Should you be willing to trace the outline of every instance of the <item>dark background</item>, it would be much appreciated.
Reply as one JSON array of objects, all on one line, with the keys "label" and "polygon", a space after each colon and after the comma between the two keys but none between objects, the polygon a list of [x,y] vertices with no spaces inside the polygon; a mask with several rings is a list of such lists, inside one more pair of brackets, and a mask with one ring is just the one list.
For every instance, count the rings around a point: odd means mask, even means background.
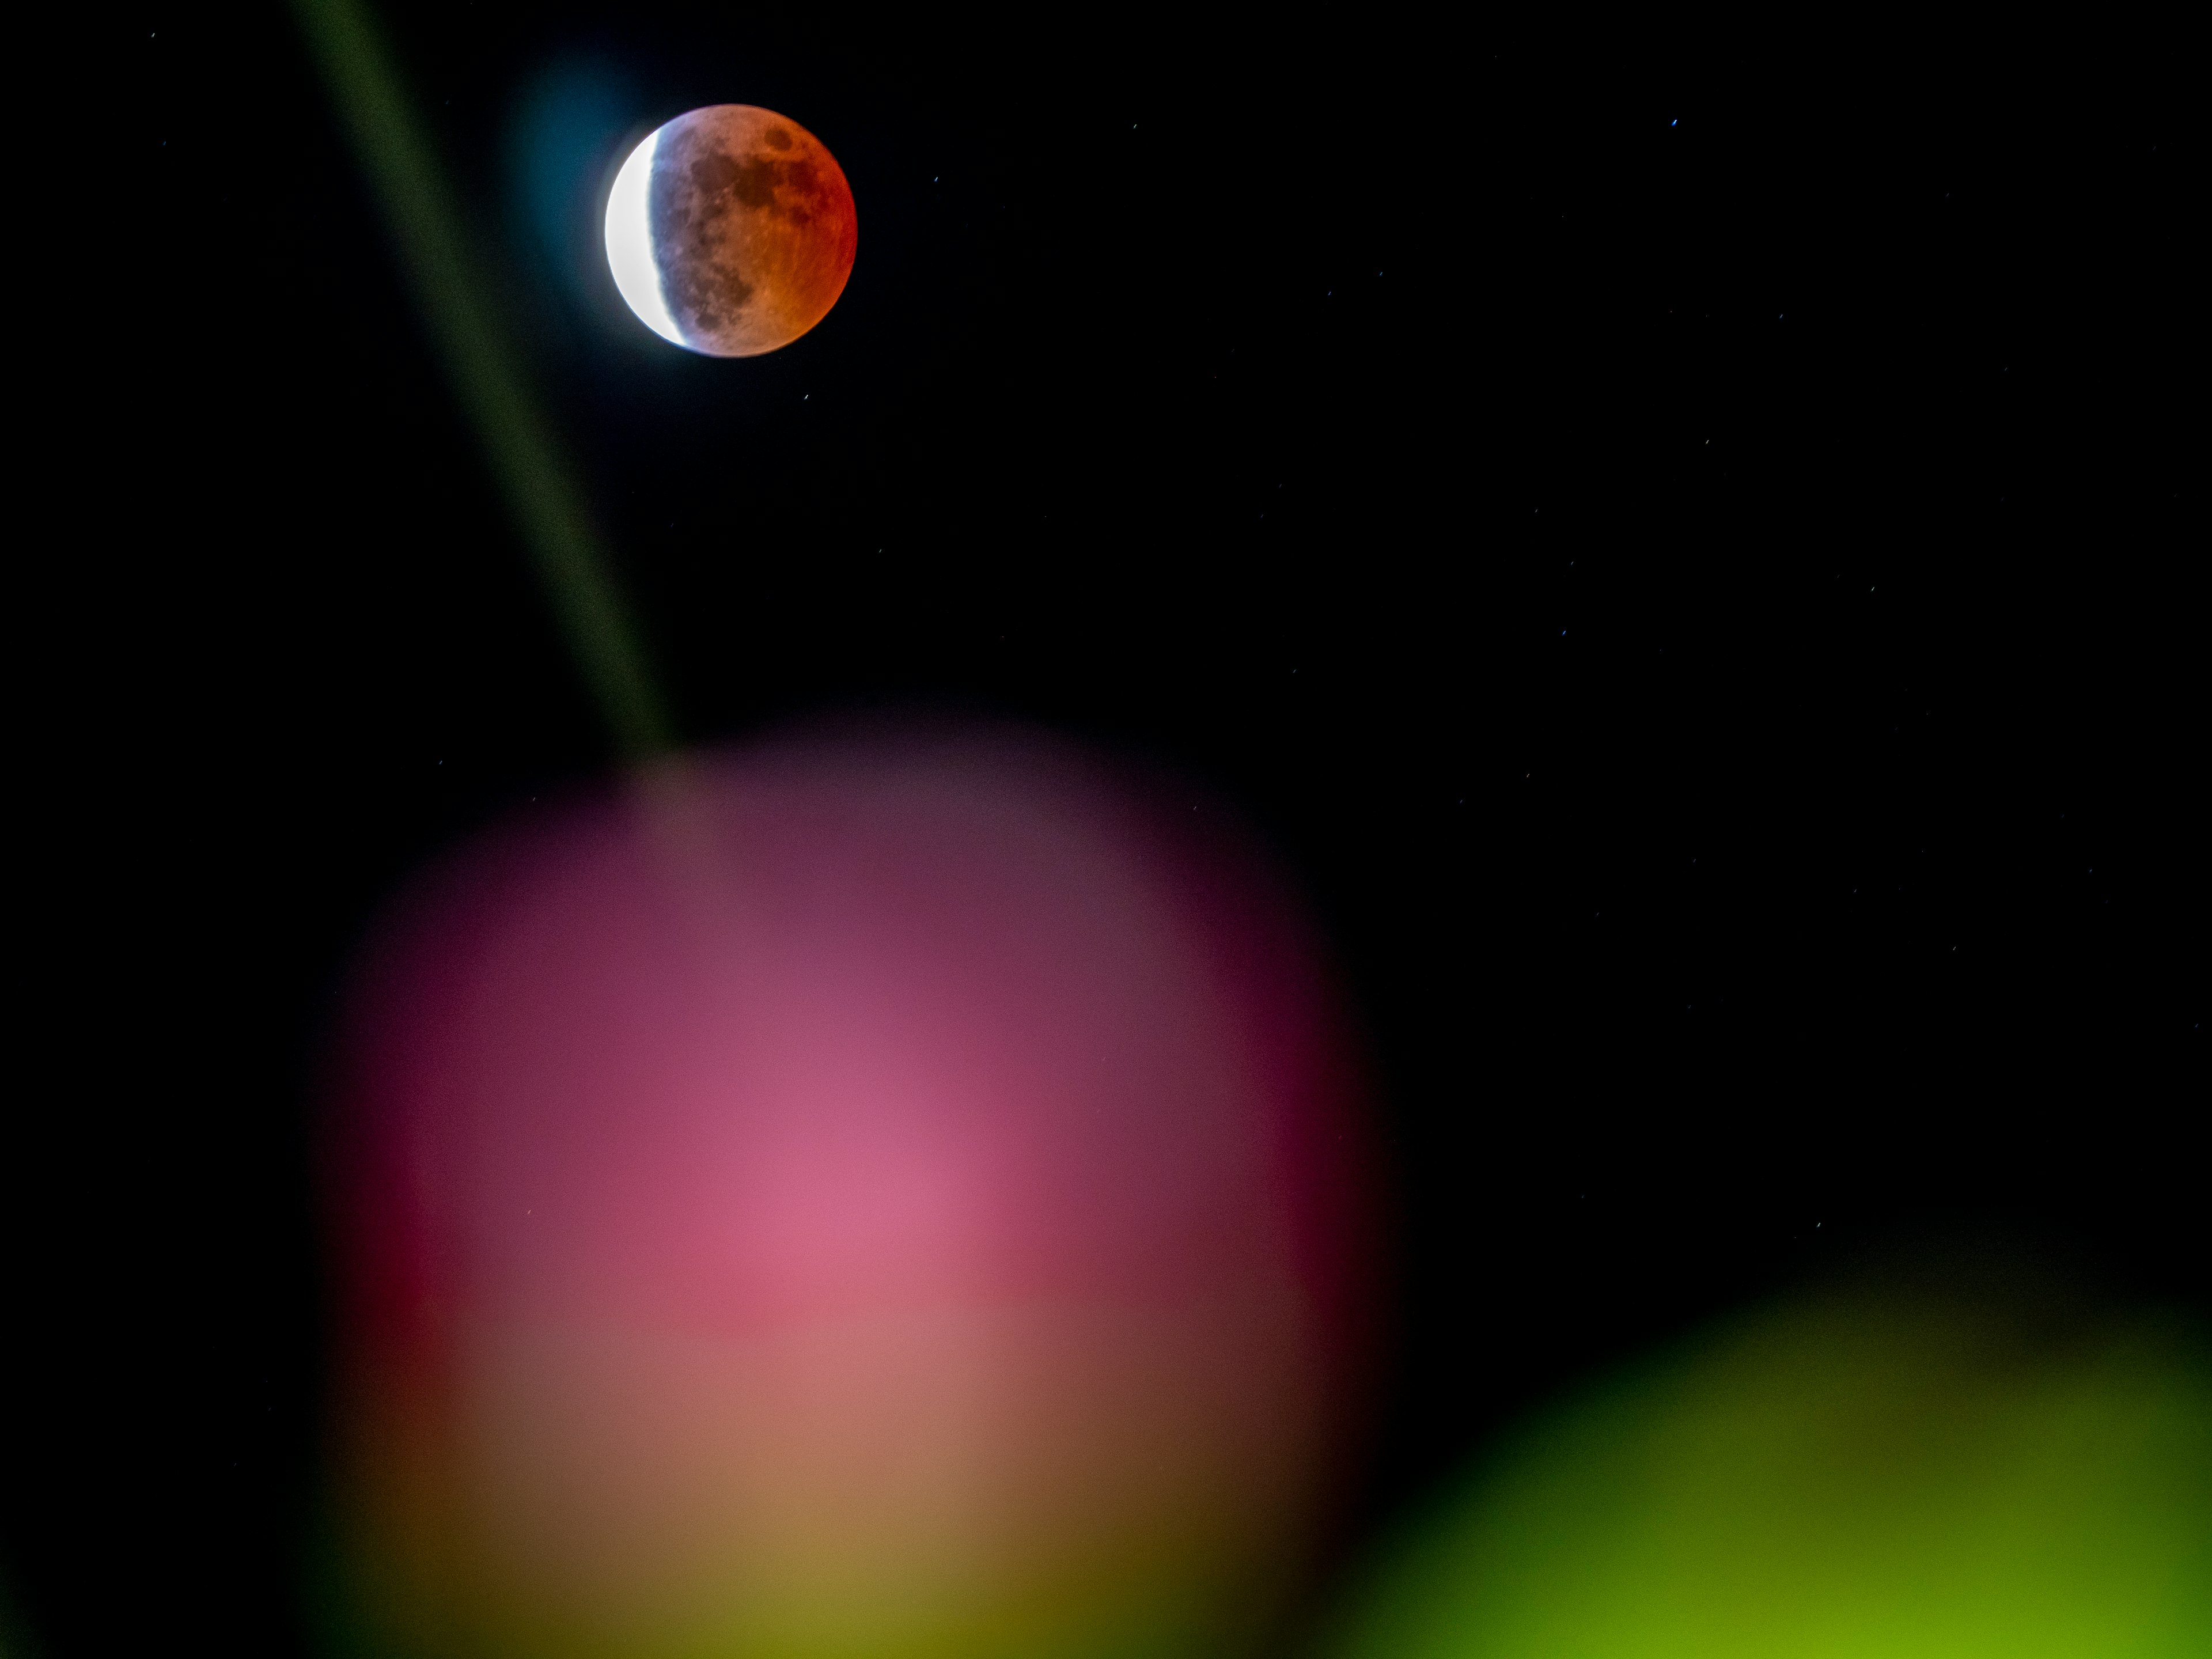
[{"label": "dark background", "polygon": [[[1096,19],[1020,28],[823,15],[782,26],[641,0],[628,5],[384,9],[532,371],[574,452],[688,739],[713,740],[823,708],[936,707],[1037,720],[1182,767],[1241,804],[1302,878],[1344,962],[1381,1077],[1402,1215],[1397,1380],[1345,1552],[1525,1406],[1613,1359],[1900,1235],[1968,1235],[2074,1264],[2115,1298],[2212,1306],[2195,1127],[2204,1116],[2201,438],[2183,238],[2201,186],[2172,46],[1675,36],[1529,42],[1395,23]],[[106,295],[94,339],[19,316],[24,354],[59,362],[18,544],[17,1070],[5,1117],[9,1297],[1,1559],[20,1616],[56,1655],[297,1651],[321,1353],[304,1098],[316,1033],[352,940],[395,881],[473,825],[606,764],[608,750],[287,13],[142,7],[61,81],[109,109],[64,147],[109,160],[82,237],[51,252]],[[820,135],[853,181],[862,233],[851,286],[825,323],[779,355],[726,363],[667,349],[620,310],[597,253],[590,197],[625,137],[708,101],[764,103]]]}]

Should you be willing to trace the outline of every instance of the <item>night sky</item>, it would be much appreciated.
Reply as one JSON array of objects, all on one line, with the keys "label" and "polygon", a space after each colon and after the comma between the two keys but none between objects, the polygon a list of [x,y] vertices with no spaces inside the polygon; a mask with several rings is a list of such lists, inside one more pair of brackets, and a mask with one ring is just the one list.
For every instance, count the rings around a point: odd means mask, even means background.
[{"label": "night sky", "polygon": [[[2212,1306],[2197,1130],[2205,1113],[2202,438],[2185,343],[2202,305],[2183,256],[2200,188],[2162,52],[2142,42],[2086,93],[1978,43],[1883,54],[1724,37],[1533,43],[1365,21],[981,23],[743,22],[733,7],[410,4],[381,9],[521,350],[597,513],[684,738],[708,743],[821,711],[944,709],[1038,721],[1173,766],[1239,805],[1302,881],[1346,973],[1381,1085],[1400,1212],[1397,1380],[1345,1552],[1522,1408],[1612,1360],[1899,1237],[1960,1237],[2065,1264],[2114,1298]],[[206,1631],[229,1653],[299,1653],[323,1352],[307,1116],[319,1032],[348,953],[381,896],[437,848],[609,764],[611,750],[289,13],[264,4],[122,14],[103,46],[129,209],[126,323],[69,368],[40,532],[18,542],[18,1056],[6,1119],[10,1320],[1,1567],[19,1616],[58,1654],[151,1654]],[[619,307],[589,201],[625,136],[717,100],[782,111],[830,146],[859,204],[859,263],[828,320],[785,351],[733,362],[673,350]]]}]

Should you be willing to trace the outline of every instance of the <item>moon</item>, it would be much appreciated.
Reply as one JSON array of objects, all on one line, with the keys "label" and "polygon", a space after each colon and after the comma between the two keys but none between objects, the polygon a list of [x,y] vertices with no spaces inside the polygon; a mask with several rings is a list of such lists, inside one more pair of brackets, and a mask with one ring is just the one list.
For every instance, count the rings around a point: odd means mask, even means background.
[{"label": "moon", "polygon": [[857,216],[849,184],[828,148],[799,125],[767,108],[730,103],[695,109],[659,127],[635,148],[617,174],[605,211],[605,234],[610,268],[625,301],[641,321],[666,340],[703,355],[736,358],[762,355],[791,343],[818,324],[835,305],[849,277],[857,250]]}]

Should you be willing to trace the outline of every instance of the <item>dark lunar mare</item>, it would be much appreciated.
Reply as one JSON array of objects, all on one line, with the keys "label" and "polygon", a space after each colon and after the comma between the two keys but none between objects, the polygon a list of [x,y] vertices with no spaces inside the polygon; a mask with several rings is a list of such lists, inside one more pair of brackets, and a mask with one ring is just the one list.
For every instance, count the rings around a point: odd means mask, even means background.
[{"label": "dark lunar mare", "polygon": [[655,153],[648,194],[648,225],[665,301],[672,317],[689,337],[708,338],[732,325],[754,293],[718,232],[721,222],[738,204],[746,202],[745,184],[757,191],[772,189],[772,182],[747,179],[750,169],[722,150],[704,125],[685,121],[665,132]]}]

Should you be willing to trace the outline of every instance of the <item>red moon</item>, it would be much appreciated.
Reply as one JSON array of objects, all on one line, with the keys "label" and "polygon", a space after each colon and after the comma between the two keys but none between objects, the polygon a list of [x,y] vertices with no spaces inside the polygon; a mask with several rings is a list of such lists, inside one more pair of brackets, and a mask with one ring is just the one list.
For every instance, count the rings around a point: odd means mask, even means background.
[{"label": "red moon", "polygon": [[758,356],[787,345],[818,324],[840,298],[852,270],[857,250],[857,216],[848,179],[825,145],[798,124],[770,110],[746,105],[718,105],[694,110],[665,125],[652,136],[647,217],[652,258],[668,316],[684,345],[707,355],[735,357]]}]

